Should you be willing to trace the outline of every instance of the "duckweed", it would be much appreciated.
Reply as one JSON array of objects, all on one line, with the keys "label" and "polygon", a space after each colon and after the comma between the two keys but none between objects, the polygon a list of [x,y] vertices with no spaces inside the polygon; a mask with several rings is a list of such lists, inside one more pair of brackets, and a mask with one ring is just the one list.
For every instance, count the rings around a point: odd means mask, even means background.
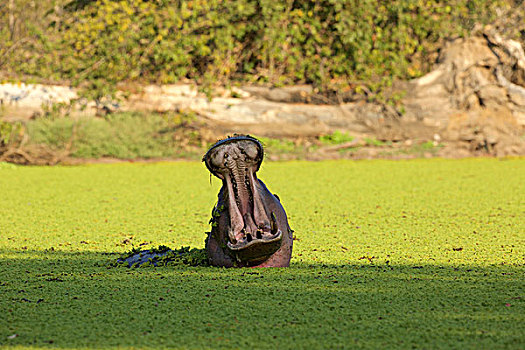
[{"label": "duckweed", "polygon": [[214,206],[220,183],[210,177],[202,163],[191,162],[43,167],[0,166],[0,347],[17,349],[56,348],[66,349],[241,348],[273,349],[414,348],[523,348],[525,316],[525,159],[483,159],[449,160],[434,159],[406,161],[345,161],[265,163],[258,176],[279,196],[295,232],[294,252],[290,269],[226,269],[180,264],[136,269],[108,268],[107,263],[125,252],[160,245],[197,251],[204,247],[205,232],[209,230],[210,209]]}]

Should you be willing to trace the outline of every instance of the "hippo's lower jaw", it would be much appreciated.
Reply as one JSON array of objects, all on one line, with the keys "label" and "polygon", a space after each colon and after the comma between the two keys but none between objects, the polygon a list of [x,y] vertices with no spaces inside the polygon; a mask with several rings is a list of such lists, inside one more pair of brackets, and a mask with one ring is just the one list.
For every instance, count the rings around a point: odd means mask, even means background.
[{"label": "hippo's lower jaw", "polygon": [[248,261],[252,264],[260,263],[266,260],[280,248],[283,238],[282,230],[279,230],[274,236],[268,237],[263,237],[259,239],[254,239],[249,242],[246,240],[238,243],[234,245],[230,242],[227,243],[227,247],[231,256],[235,257],[239,261]]}]

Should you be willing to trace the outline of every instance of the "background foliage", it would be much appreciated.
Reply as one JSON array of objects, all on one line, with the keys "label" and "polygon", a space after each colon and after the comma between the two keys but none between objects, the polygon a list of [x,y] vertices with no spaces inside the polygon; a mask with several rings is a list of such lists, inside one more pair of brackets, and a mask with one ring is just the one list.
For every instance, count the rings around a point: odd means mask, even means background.
[{"label": "background foliage", "polygon": [[[300,1],[288,0],[240,0],[234,1],[212,0],[47,0],[38,2],[31,0],[9,0],[0,6],[0,69],[5,78],[30,77],[55,81],[67,81],[76,86],[82,86],[89,97],[98,99],[114,92],[117,84],[122,82],[173,83],[187,78],[205,86],[214,83],[246,82],[279,85],[302,83],[314,84],[319,90],[332,97],[337,90],[339,98],[350,99],[357,95],[374,96],[387,90],[395,79],[416,77],[428,70],[435,57],[436,45],[445,38],[465,35],[478,23],[489,23],[508,12],[523,7],[522,1],[500,0],[405,1],[339,0]],[[514,34],[523,36],[524,31],[517,30]]]}]

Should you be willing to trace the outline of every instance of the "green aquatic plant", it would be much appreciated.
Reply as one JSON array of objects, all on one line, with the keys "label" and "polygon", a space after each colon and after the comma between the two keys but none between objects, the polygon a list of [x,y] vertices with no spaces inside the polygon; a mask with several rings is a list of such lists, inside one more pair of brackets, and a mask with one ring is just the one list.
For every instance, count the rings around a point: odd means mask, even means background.
[{"label": "green aquatic plant", "polygon": [[12,349],[58,348],[65,349],[209,348],[308,349],[345,348],[492,348],[520,349],[525,341],[524,251],[525,243],[523,213],[525,158],[456,160],[277,162],[263,164],[260,173],[285,205],[294,234],[294,249],[290,268],[274,269],[223,269],[183,263],[145,268],[109,268],[106,263],[133,249],[179,247],[199,260],[220,181],[210,179],[203,163],[189,162],[41,167],[26,167],[0,164],[0,347]]}]

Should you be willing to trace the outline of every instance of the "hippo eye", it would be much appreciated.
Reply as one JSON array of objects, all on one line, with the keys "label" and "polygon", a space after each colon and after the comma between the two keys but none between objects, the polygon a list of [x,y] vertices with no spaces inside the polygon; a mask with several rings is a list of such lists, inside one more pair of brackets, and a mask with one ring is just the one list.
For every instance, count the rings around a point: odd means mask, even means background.
[{"label": "hippo eye", "polygon": [[223,151],[219,150],[218,150],[211,155],[209,163],[213,168],[217,169],[221,167],[222,167],[224,158],[225,159],[228,158],[229,155]]},{"label": "hippo eye", "polygon": [[247,155],[250,159],[256,159],[258,155],[259,151],[257,145],[252,142],[247,142],[246,146],[243,149],[243,153]]}]

